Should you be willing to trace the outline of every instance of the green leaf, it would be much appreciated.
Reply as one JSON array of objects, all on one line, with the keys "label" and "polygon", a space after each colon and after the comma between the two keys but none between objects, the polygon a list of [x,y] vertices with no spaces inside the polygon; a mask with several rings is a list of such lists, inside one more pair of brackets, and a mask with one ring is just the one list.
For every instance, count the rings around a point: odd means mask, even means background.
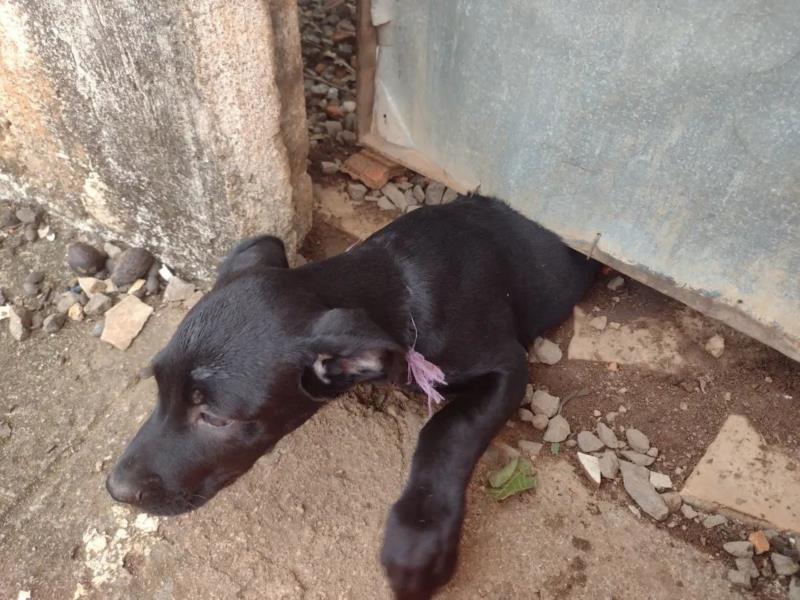
[{"label": "green leaf", "polygon": [[[488,489],[489,494],[498,501],[504,500],[512,496],[523,492],[535,488],[537,484],[536,476],[534,472],[532,463],[526,459],[522,458],[511,461],[515,464],[515,469],[510,477],[506,480],[502,486],[494,487]],[[501,470],[504,471],[511,463]]]},{"label": "green leaf", "polygon": [[514,474],[518,467],[519,457],[514,457],[505,466],[491,475],[489,479],[489,483],[492,488],[500,488],[504,486]]},{"label": "green leaf", "polygon": [[559,455],[560,453],[560,444],[561,443],[557,442],[551,444],[551,453],[554,455]]}]

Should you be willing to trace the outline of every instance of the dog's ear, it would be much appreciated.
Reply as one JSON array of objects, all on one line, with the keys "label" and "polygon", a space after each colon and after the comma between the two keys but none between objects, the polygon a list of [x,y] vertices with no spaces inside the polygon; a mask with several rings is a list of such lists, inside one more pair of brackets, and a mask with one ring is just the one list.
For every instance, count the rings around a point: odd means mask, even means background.
[{"label": "dog's ear", "polygon": [[334,395],[356,383],[384,376],[394,357],[404,352],[403,346],[393,339],[361,309],[344,309],[338,308],[325,311],[311,326],[309,334],[309,345],[314,357],[313,364],[304,378],[304,384],[312,395],[328,396]]},{"label": "dog's ear", "polygon": [[288,268],[288,262],[283,242],[277,237],[266,235],[246,239],[236,245],[228,256],[219,267],[218,272],[217,283],[226,280],[243,271],[258,266],[262,266],[278,268]]}]

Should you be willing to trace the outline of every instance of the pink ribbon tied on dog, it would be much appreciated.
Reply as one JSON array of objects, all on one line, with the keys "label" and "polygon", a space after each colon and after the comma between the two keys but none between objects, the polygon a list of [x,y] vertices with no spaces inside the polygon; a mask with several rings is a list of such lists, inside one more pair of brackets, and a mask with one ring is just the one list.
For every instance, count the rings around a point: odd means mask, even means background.
[{"label": "pink ribbon tied on dog", "polygon": [[427,397],[428,415],[432,417],[433,411],[433,404],[440,404],[445,399],[435,388],[436,385],[446,385],[446,380],[443,371],[436,365],[426,359],[422,354],[415,350],[417,338],[417,329],[412,316],[411,322],[415,332],[415,338],[411,348],[406,352],[406,359],[408,367],[408,385],[415,383]]}]

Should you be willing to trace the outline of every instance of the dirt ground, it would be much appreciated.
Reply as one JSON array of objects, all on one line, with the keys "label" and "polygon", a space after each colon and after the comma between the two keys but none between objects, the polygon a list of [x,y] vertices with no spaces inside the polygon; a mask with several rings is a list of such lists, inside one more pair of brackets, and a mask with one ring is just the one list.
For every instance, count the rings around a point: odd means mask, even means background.
[{"label": "dirt ground", "polygon": [[[130,350],[120,353],[90,335],[92,323],[72,323],[53,337],[37,332],[23,344],[12,340],[4,324],[0,329],[0,418],[12,431],[0,443],[0,598],[17,598],[20,591],[29,591],[33,599],[90,598],[169,598],[368,599],[389,597],[377,559],[386,509],[400,492],[418,432],[426,417],[420,400],[391,388],[364,386],[326,409],[286,440],[242,479],[196,513],[157,520],[115,504],[103,489],[108,469],[154,403],[153,380],[137,380],[136,373],[160,349],[184,314],[181,309],[160,306]],[[440,597],[456,599],[485,598],[741,598],[724,578],[731,561],[721,551],[722,542],[738,538],[746,530],[735,523],[710,531],[691,521],[670,520],[661,525],[633,515],[621,487],[605,483],[598,491],[583,477],[572,449],[555,456],[546,451],[536,460],[539,488],[498,505],[483,490],[488,472],[503,462],[499,451],[491,449],[473,477],[458,574]],[[581,307],[624,323],[645,316],[686,328],[684,353],[688,364],[678,373],[665,373],[641,364],[610,371],[604,363],[564,359],[555,366],[531,365],[531,381],[562,397],[582,388],[590,393],[571,401],[564,410],[574,432],[595,427],[593,412],[625,411],[616,422],[641,428],[661,451],[660,465],[679,485],[713,438],[726,415],[735,412],[750,417],[771,443],[796,453],[800,447],[800,366],[774,352],[707,319],[686,319],[686,308],[634,282],[612,294],[600,280]],[[69,278],[63,260],[68,232],[61,232],[57,241],[26,246],[15,255],[2,249],[0,283],[13,291],[32,268],[40,268],[56,281]],[[355,240],[322,212],[303,252],[312,261],[343,250]],[[511,421],[499,437],[507,443],[542,439],[527,423]],[[726,352],[719,360],[706,355],[699,342],[716,330],[726,336]],[[569,321],[549,336],[565,350],[573,328]],[[761,585],[753,594],[767,598],[785,598],[785,587]],[[365,229],[376,226],[376,216],[366,211]],[[348,216],[358,224],[359,206]]]}]

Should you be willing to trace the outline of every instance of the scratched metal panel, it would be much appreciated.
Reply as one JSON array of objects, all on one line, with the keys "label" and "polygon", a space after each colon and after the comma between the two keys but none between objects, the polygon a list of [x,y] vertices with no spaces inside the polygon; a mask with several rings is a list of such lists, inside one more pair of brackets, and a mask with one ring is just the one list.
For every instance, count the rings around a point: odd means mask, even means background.
[{"label": "scratched metal panel", "polygon": [[377,63],[371,132],[384,151],[436,165],[428,172],[503,199],[585,251],[600,233],[596,253],[622,270],[758,338],[800,360],[800,3],[796,0],[673,0],[611,0],[591,2],[576,0],[405,0],[401,3],[373,0],[373,17],[387,22],[377,28]]}]

